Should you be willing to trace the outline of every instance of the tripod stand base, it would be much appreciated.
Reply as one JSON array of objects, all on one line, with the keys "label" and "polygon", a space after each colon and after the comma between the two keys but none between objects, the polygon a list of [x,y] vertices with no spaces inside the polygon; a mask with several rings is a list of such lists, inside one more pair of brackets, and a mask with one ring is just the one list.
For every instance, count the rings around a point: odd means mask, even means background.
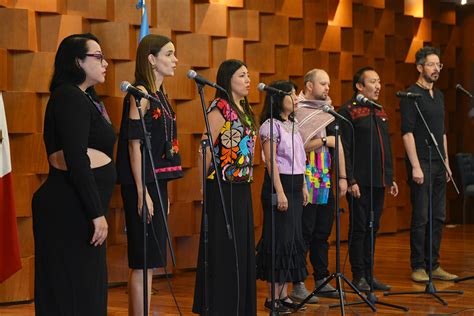
[{"label": "tripod stand base", "polygon": [[[366,295],[367,300],[373,304],[374,305],[378,304],[384,306],[402,310],[406,312],[410,311],[409,310],[407,307],[379,301],[377,296],[372,292],[367,292]],[[347,306],[350,306],[362,304],[365,302],[361,301],[358,301],[360,302],[352,302],[344,304]]]},{"label": "tripod stand base", "polygon": [[436,289],[432,281],[429,281],[426,285],[425,290],[423,291],[418,291],[396,292],[384,292],[384,296],[397,295],[409,295],[426,294],[431,295],[437,299],[440,303],[446,306],[449,304],[442,298],[437,294],[461,294],[465,293],[461,290],[444,290],[440,291],[436,290]]},{"label": "tripod stand base", "polygon": [[342,289],[342,281],[343,281],[352,288],[353,291],[361,298],[362,302],[366,304],[375,312],[376,310],[375,306],[367,299],[363,295],[341,272],[337,272],[332,274],[318,287],[305,298],[301,303],[297,305],[296,312],[300,309],[314,296],[322,290],[331,280],[336,279],[336,291],[338,294],[339,300],[339,304],[334,304],[329,306],[330,308],[339,306],[341,310],[341,315],[345,315],[344,306],[348,304],[344,302],[344,293]]},{"label": "tripod stand base", "polygon": [[465,281],[474,279],[474,276],[467,276],[469,277],[465,277],[459,278],[459,277],[453,280],[455,284],[456,283],[457,283]]}]

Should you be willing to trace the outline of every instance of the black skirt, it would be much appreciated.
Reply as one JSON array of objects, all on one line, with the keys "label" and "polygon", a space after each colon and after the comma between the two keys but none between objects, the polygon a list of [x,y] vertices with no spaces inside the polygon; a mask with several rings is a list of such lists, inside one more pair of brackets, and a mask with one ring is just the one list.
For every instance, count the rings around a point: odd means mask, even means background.
[{"label": "black skirt", "polygon": [[[137,207],[138,201],[137,192],[135,184],[123,184],[121,187],[121,193],[124,206],[127,236],[128,250],[128,260],[130,269],[144,269],[143,225],[142,218],[143,217],[139,216]],[[166,266],[166,253],[167,248],[166,235],[158,193],[155,183],[147,183],[147,189],[153,202],[154,214],[151,221],[147,226],[147,269]],[[168,208],[168,195],[167,186],[168,180],[158,180],[160,190],[164,208],[164,214],[167,214]]]},{"label": "black skirt", "polygon": [[[249,316],[256,315],[256,288],[255,265],[255,248],[251,189],[249,183],[237,184],[231,184],[223,181],[223,190],[229,223],[232,228],[234,239],[230,240],[227,234],[217,182],[208,179],[206,189],[207,198],[206,202],[208,217],[208,295],[209,315],[236,315]],[[204,308],[204,252],[203,228],[201,224],[201,234],[195,286],[193,312],[202,315]],[[238,262],[238,271],[236,267]]]},{"label": "black skirt", "polygon": [[[107,288],[106,243],[96,247],[90,244],[94,230],[93,223],[87,216],[78,194],[71,182],[67,172],[51,167],[47,180],[35,193],[32,200],[33,222],[33,230],[35,242],[35,311],[37,316],[64,315],[70,315],[74,316],[89,315],[105,316],[107,312]],[[107,210],[110,199],[112,195],[115,181],[115,167],[111,161],[109,164],[92,170],[98,189],[103,209]]]},{"label": "black skirt", "polygon": [[[306,279],[308,272],[306,266],[306,248],[303,237],[302,230],[303,194],[302,195],[303,175],[284,175],[280,174],[280,179],[286,196],[288,201],[288,209],[285,211],[280,211],[275,208],[275,282],[281,283],[292,282],[300,282]],[[257,247],[257,278],[262,280],[269,281],[271,280],[271,211],[272,211],[271,198],[272,187],[269,175],[266,171],[261,194],[261,198],[264,214],[264,221],[262,235]]]}]

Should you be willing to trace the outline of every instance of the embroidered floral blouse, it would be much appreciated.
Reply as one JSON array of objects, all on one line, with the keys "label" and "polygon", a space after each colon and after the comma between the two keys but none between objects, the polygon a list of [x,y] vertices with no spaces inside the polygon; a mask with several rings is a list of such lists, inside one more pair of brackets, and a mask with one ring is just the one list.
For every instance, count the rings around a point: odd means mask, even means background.
[{"label": "embroidered floral blouse", "polygon": [[[251,128],[241,123],[236,111],[232,109],[229,103],[223,99],[217,99],[213,101],[208,110],[210,113],[215,107],[219,110],[225,120],[217,139],[214,140],[214,151],[221,176],[224,181],[240,183],[253,181],[253,162],[256,133],[255,127]],[[215,168],[211,161],[211,165],[208,172],[208,179],[214,179],[215,175]]]}]

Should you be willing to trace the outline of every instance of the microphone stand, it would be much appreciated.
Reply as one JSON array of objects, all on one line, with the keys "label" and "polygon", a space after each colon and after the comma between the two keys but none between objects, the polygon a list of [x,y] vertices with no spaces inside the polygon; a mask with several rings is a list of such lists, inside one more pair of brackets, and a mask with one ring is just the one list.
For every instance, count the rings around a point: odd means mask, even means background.
[{"label": "microphone stand", "polygon": [[[425,294],[432,295],[443,305],[448,305],[448,303],[436,294],[463,294],[463,290],[446,290],[438,291],[433,284],[432,275],[432,255],[433,213],[432,209],[433,205],[432,196],[432,178],[431,174],[432,164],[432,147],[429,141],[425,139],[429,153],[429,166],[428,171],[429,175],[428,179],[429,183],[429,196],[428,219],[429,247],[429,252],[428,273],[429,279],[424,291],[393,292],[389,293],[385,291],[384,296],[395,295]],[[451,174],[448,173],[448,169],[445,163],[437,142],[426,121],[419,107],[417,100],[415,100],[414,103],[418,113],[421,118],[426,130],[431,138],[431,143],[433,144],[446,172],[451,180],[458,194],[460,193]]]},{"label": "microphone stand", "polygon": [[339,198],[339,188],[338,184],[339,174],[339,124],[337,120],[335,122],[335,169],[336,183],[335,188],[336,228],[336,272],[327,277],[325,281],[305,298],[301,303],[297,305],[296,310],[301,309],[309,300],[323,289],[331,280],[336,279],[336,291],[339,297],[339,303],[328,306],[331,307],[335,307],[340,306],[341,311],[341,315],[345,316],[344,304],[345,306],[344,298],[344,294],[342,286],[342,281],[349,285],[356,294],[375,312],[377,308],[368,300],[362,294],[347,278],[340,270],[340,214],[341,212]]},{"label": "microphone stand", "polygon": [[275,240],[275,207],[277,204],[277,196],[274,192],[274,152],[273,148],[274,144],[274,130],[273,126],[274,122],[273,112],[274,102],[274,95],[271,91],[267,91],[270,95],[270,160],[270,173],[271,193],[270,191],[271,197],[271,281],[271,310],[269,314],[270,316],[279,315],[278,311],[276,311],[275,304],[275,263],[276,259],[275,252],[276,247]]},{"label": "microphone stand", "polygon": [[203,189],[202,217],[203,240],[204,264],[203,262],[204,270],[204,295],[203,300],[204,310],[203,315],[209,315],[208,297],[209,293],[208,292],[209,289],[208,284],[208,221],[207,206],[205,202],[207,200],[206,187],[206,181],[207,173],[206,169],[207,147],[210,146],[209,139],[201,139],[202,163],[202,177],[203,181],[202,185]]},{"label": "microphone stand", "polygon": [[[148,207],[146,201],[146,194],[147,190],[146,183],[146,158],[145,154],[147,153],[150,161],[154,182],[158,195],[163,221],[163,225],[165,230],[171,257],[172,258],[173,266],[176,266],[176,261],[173,249],[170,235],[167,223],[167,219],[162,198],[161,193],[155,171],[155,167],[151,150],[151,134],[147,131],[142,111],[141,110],[140,97],[134,96],[140,119],[144,137],[143,141],[141,143],[142,164],[141,168],[142,184],[142,197],[143,201],[142,212],[143,234],[143,251],[144,255],[143,280],[143,309],[144,315],[148,315],[148,288],[147,247],[147,237],[148,233],[147,231]],[[166,265],[166,256],[163,257],[164,263]],[[161,251],[164,256],[165,252]],[[160,247],[159,243],[157,246]]]},{"label": "microphone stand", "polygon": [[[373,284],[374,276],[374,263],[375,241],[374,218],[374,210],[373,191],[374,187],[373,182],[373,175],[374,171],[373,162],[373,158],[374,148],[373,144],[374,132],[373,134],[374,126],[374,121],[376,124],[376,119],[374,105],[369,102],[367,104],[370,108],[370,143],[369,147],[370,157],[370,211],[369,220],[370,244],[370,253],[369,280],[369,292],[366,292],[366,296],[369,301],[374,304],[378,304],[389,307],[402,310],[406,312],[410,309],[406,307],[379,301],[377,297],[374,292]],[[361,301],[357,302],[353,302],[345,304],[347,305],[358,305],[364,303]]]},{"label": "microphone stand", "polygon": [[216,161],[216,158],[213,150],[214,146],[214,142],[211,131],[207,114],[204,96],[204,85],[196,81],[196,83],[200,97],[206,128],[207,139],[202,139],[201,144],[203,159],[202,163],[203,169],[202,174],[203,196],[202,213],[203,241],[204,263],[203,261],[204,269],[204,295],[203,302],[204,306],[203,315],[209,315],[209,289],[208,252],[208,218],[206,202],[207,201],[206,188],[207,175],[206,164],[206,152],[208,145],[210,149],[212,162],[215,168],[215,175],[218,185],[226,229],[229,240],[233,240],[231,228],[228,221],[220,174],[219,170],[220,168]]}]

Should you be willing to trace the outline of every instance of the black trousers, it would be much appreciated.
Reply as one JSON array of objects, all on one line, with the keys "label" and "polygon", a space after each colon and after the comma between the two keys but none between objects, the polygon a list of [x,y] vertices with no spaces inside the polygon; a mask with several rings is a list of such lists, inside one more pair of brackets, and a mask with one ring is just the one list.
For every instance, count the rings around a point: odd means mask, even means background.
[{"label": "black trousers", "polygon": [[[370,240],[370,229],[369,225],[370,215],[370,186],[359,186],[361,195],[360,198],[352,198],[348,193],[347,198],[350,210],[349,237],[350,242],[349,249],[349,256],[353,278],[358,279],[362,277],[370,278],[370,261],[371,257]],[[385,189],[380,187],[373,187],[374,232],[374,253],[375,251],[375,244],[376,234],[379,228],[380,220],[384,203],[384,193]],[[351,198],[354,201],[351,204]]]},{"label": "black trousers", "polygon": [[331,188],[328,199],[328,203],[323,205],[309,204],[303,207],[302,225],[303,231],[303,236],[309,253],[310,261],[312,265],[314,278],[317,281],[329,276],[328,265],[328,256],[329,244],[328,240],[332,229],[334,217],[334,207],[335,201],[333,192]]},{"label": "black trousers", "polygon": [[[410,233],[411,267],[413,270],[421,268],[428,269],[429,263],[429,251],[430,247],[429,238],[428,214],[429,204],[429,162],[425,160],[420,160],[420,164],[424,175],[424,182],[420,185],[416,184],[412,178],[412,168],[409,161],[406,162],[411,194],[412,214]],[[445,208],[446,206],[446,174],[443,165],[441,161],[433,161],[431,169],[432,191],[433,230],[432,249],[432,268],[435,269],[439,266],[439,253],[442,236],[443,227],[446,216]]]}]

